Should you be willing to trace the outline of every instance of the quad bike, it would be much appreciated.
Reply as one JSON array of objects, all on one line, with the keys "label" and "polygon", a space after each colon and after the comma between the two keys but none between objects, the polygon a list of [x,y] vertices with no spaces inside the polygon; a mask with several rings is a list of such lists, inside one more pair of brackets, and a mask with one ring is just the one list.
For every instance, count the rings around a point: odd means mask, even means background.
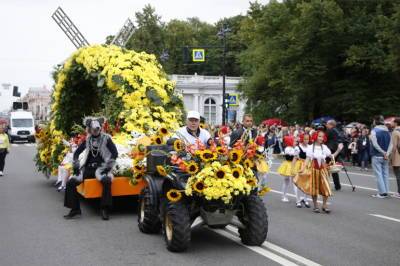
[{"label": "quad bike", "polygon": [[176,191],[184,191],[188,179],[190,175],[181,172],[177,169],[166,176],[160,176],[156,170],[156,166],[168,164],[168,158],[165,154],[169,149],[167,145],[161,146],[148,146],[149,154],[147,158],[147,174],[145,178],[147,185],[142,191],[139,201],[138,220],[138,225],[141,232],[149,234],[154,234],[158,233],[162,230],[168,250],[175,252],[180,252],[187,249],[191,240],[191,230],[200,226],[206,225],[211,228],[223,228],[229,224],[237,226],[242,243],[248,245],[260,245],[266,240],[268,229],[268,220],[266,208],[262,200],[257,194],[257,189],[247,196],[243,195],[234,197],[230,204],[226,204],[219,200],[210,201],[198,196],[186,196],[183,192],[174,196],[181,198],[174,202],[167,199],[167,193],[173,189]]}]

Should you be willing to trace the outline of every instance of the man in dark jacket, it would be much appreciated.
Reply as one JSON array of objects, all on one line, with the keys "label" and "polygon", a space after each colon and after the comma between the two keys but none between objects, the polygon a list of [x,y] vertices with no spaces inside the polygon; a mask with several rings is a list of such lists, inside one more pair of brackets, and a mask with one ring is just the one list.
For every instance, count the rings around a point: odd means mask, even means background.
[{"label": "man in dark jacket", "polygon": [[241,139],[243,140],[246,145],[250,140],[254,140],[257,136],[257,129],[253,129],[253,117],[249,114],[244,114],[242,122],[242,126],[238,129],[233,132],[231,136],[230,147],[233,147],[236,142]]},{"label": "man in dark jacket", "polygon": [[86,123],[89,128],[89,134],[86,140],[79,145],[73,156],[74,162],[73,161],[74,174],[67,183],[66,186],[64,206],[71,209],[70,212],[63,218],[70,219],[81,214],[81,212],[77,187],[85,178],[96,178],[102,183],[103,189],[101,201],[102,215],[102,220],[109,220],[108,210],[112,205],[112,197],[111,190],[112,176],[111,172],[118,154],[117,148],[108,134],[101,132],[101,125],[100,120],[93,119]]},{"label": "man in dark jacket", "polygon": [[[332,154],[336,152],[338,150],[339,146],[343,146],[343,141],[337,128],[336,127],[336,121],[334,120],[329,120],[326,124],[326,128],[327,128],[326,132],[327,138],[327,144],[326,142],[327,147],[331,150]],[[340,179],[339,178],[339,174],[337,173],[332,173],[332,176],[335,188],[337,191],[341,189]],[[335,159],[338,161],[341,159],[337,158]],[[339,154],[338,157],[340,156]]]}]

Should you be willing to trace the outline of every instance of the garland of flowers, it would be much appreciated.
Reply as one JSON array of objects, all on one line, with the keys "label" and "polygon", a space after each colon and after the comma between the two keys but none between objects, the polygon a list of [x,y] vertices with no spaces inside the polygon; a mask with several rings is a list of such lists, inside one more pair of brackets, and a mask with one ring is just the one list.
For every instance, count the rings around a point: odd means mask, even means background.
[{"label": "garland of flowers", "polygon": [[174,83],[168,80],[161,66],[156,60],[155,56],[143,52],[139,53],[114,46],[96,45],[82,48],[73,53],[57,71],[54,75],[55,83],[51,105],[52,119],[46,129],[46,134],[38,136],[38,154],[35,159],[40,171],[55,171],[66,152],[62,139],[69,139],[73,125],[82,123],[82,117],[96,113],[105,113],[113,128],[125,132],[138,132],[142,133],[155,132],[160,128],[165,128],[169,130],[174,130],[178,128],[182,119],[183,102],[180,96],[174,91]]}]

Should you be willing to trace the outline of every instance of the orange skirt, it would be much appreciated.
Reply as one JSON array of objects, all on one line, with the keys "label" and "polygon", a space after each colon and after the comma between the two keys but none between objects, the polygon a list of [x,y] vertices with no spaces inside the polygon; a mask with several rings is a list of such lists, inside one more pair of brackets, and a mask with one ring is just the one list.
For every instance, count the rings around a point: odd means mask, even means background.
[{"label": "orange skirt", "polygon": [[315,167],[311,167],[307,169],[303,173],[299,173],[294,177],[293,181],[296,186],[302,191],[308,195],[313,196],[319,195],[328,197],[332,195],[332,194],[328,180],[329,174],[328,170],[326,168],[318,169],[313,168]]}]

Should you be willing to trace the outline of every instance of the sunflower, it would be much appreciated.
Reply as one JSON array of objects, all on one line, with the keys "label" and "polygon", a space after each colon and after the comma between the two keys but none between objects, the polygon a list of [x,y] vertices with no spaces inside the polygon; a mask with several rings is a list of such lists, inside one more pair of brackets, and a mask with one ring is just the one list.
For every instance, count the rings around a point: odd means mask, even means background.
[{"label": "sunflower", "polygon": [[225,155],[227,152],[227,151],[226,147],[224,147],[218,146],[216,150],[217,150],[217,153],[221,155]]},{"label": "sunflower", "polygon": [[216,171],[215,175],[217,178],[222,179],[226,176],[226,172],[222,169],[218,169],[220,170]]},{"label": "sunflower", "polygon": [[253,168],[254,166],[254,162],[251,160],[250,159],[246,159],[244,162],[244,165],[248,168]]},{"label": "sunflower", "polygon": [[206,187],[204,183],[202,182],[204,181],[199,181],[201,180],[197,181],[196,181],[193,186],[193,189],[197,192],[201,194],[205,188]]},{"label": "sunflower", "polygon": [[251,186],[251,187],[255,187],[257,184],[257,178],[256,180],[253,176],[252,178],[250,178],[247,180],[247,184]]},{"label": "sunflower", "polygon": [[242,176],[243,174],[243,172],[241,168],[237,167],[235,168],[233,168],[232,171],[232,175],[234,178],[238,178]]},{"label": "sunflower", "polygon": [[191,161],[186,165],[187,173],[188,173],[192,175],[196,174],[199,170],[199,167],[196,162],[192,161]]},{"label": "sunflower", "polygon": [[161,165],[157,165],[156,168],[159,175],[163,176],[167,176],[168,174],[165,168]]},{"label": "sunflower", "polygon": [[270,191],[271,191],[271,188],[267,187],[263,187],[259,192],[258,190],[258,195],[261,196],[263,196]]},{"label": "sunflower", "polygon": [[229,158],[231,162],[236,164],[240,162],[243,155],[243,151],[242,150],[234,149],[232,150],[231,150],[229,154]]},{"label": "sunflower", "polygon": [[167,198],[170,202],[177,202],[181,200],[182,198],[182,193],[178,190],[174,189],[170,189],[166,194]]},{"label": "sunflower", "polygon": [[163,137],[159,135],[156,135],[152,137],[152,142],[157,145],[161,145],[165,142],[164,141]]},{"label": "sunflower", "polygon": [[177,152],[182,151],[183,149],[183,144],[181,140],[180,139],[176,139],[173,143],[174,150]]},{"label": "sunflower", "polygon": [[136,181],[139,181],[143,179],[144,175],[143,173],[138,173],[134,175]]},{"label": "sunflower", "polygon": [[200,158],[205,162],[212,161],[210,160],[215,160],[217,156],[216,155],[216,154],[209,150],[205,150],[201,153],[200,154]]},{"label": "sunflower", "polygon": [[167,129],[165,128],[160,128],[159,131],[158,131],[161,136],[167,136],[169,133]]},{"label": "sunflower", "polygon": [[133,168],[133,171],[136,173],[144,173],[146,169],[144,165],[135,164]]}]

